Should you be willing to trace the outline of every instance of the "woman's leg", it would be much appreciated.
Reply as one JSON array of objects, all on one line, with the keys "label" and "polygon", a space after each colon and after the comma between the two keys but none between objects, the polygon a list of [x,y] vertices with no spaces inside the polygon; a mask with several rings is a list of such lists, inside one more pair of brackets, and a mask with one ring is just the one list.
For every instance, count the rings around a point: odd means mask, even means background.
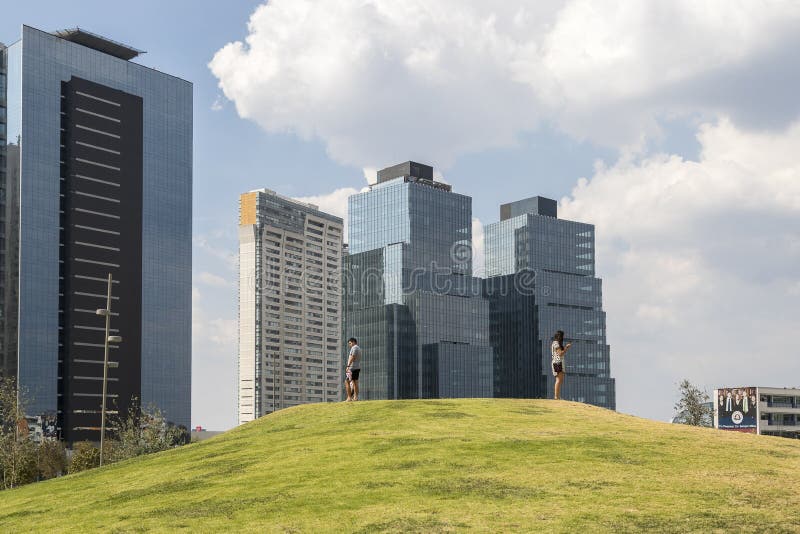
[{"label": "woman's leg", "polygon": [[564,374],[563,372],[559,372],[556,377],[555,384],[555,392],[554,396],[555,400],[560,400],[560,394],[561,388],[563,381]]}]

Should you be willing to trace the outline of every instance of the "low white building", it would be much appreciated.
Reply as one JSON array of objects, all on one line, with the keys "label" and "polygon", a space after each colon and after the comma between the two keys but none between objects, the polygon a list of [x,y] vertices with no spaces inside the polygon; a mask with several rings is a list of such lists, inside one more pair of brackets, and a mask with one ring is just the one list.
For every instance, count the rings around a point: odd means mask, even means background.
[{"label": "low white building", "polygon": [[763,387],[758,389],[759,395],[759,413],[760,411],[758,430],[759,434],[800,438],[800,388],[771,388]]},{"label": "low white building", "polygon": [[800,438],[800,388],[751,387],[727,387],[714,389],[714,427],[719,429],[795,438]]}]

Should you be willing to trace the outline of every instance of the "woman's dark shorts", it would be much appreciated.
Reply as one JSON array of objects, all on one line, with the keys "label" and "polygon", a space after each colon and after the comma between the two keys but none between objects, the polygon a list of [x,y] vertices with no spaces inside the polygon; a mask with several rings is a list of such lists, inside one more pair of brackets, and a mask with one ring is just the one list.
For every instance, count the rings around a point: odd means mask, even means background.
[{"label": "woman's dark shorts", "polygon": [[553,372],[557,374],[563,372],[563,362],[552,363],[553,371]]}]

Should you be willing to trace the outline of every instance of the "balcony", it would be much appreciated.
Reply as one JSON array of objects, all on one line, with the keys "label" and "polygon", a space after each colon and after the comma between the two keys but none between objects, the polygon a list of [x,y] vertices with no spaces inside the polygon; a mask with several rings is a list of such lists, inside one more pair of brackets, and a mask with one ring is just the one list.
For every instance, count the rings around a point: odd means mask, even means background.
[{"label": "balcony", "polygon": [[800,414],[800,406],[792,409],[791,404],[786,405],[782,403],[769,403],[763,401],[759,403],[759,410],[761,414],[768,413],[779,413],[796,414]]}]

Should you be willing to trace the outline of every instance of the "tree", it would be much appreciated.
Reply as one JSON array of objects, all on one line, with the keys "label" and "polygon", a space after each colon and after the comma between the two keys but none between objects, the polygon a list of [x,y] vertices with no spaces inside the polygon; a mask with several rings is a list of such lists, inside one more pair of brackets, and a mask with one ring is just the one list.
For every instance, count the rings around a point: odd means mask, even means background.
[{"label": "tree", "polygon": [[678,384],[680,397],[674,408],[678,412],[673,422],[689,425],[711,427],[713,424],[713,411],[709,402],[710,398],[708,394],[691,383],[688,379],[684,379]]},{"label": "tree", "polygon": [[15,379],[7,377],[0,377],[0,469],[2,469],[2,483],[3,489],[9,489],[35,480],[37,475],[37,464],[36,445],[29,437],[28,425],[25,416],[25,396],[23,391],[18,391]]},{"label": "tree", "polygon": [[54,439],[43,438],[37,448],[37,468],[39,480],[43,480],[53,478],[63,475],[67,469],[67,461],[64,443],[58,440]]},{"label": "tree", "polygon": [[[149,406],[140,409],[134,398],[127,413],[123,418],[116,414],[109,418],[108,434],[104,444],[104,463],[111,463],[175,447],[187,442],[188,432],[168,423],[162,412],[155,406]],[[95,444],[87,441],[74,443],[68,473],[74,473],[98,467],[100,458],[100,450]]]},{"label": "tree", "polygon": [[99,448],[95,447],[91,442],[85,441],[73,443],[72,453],[69,464],[69,473],[72,474],[94,468],[99,466],[100,454]]},{"label": "tree", "polygon": [[119,461],[137,456],[166,450],[185,443],[185,432],[168,422],[160,409],[153,405],[140,408],[134,398],[125,417],[111,417],[111,424],[113,428],[113,439],[108,441],[112,444],[108,453],[110,461]]}]

